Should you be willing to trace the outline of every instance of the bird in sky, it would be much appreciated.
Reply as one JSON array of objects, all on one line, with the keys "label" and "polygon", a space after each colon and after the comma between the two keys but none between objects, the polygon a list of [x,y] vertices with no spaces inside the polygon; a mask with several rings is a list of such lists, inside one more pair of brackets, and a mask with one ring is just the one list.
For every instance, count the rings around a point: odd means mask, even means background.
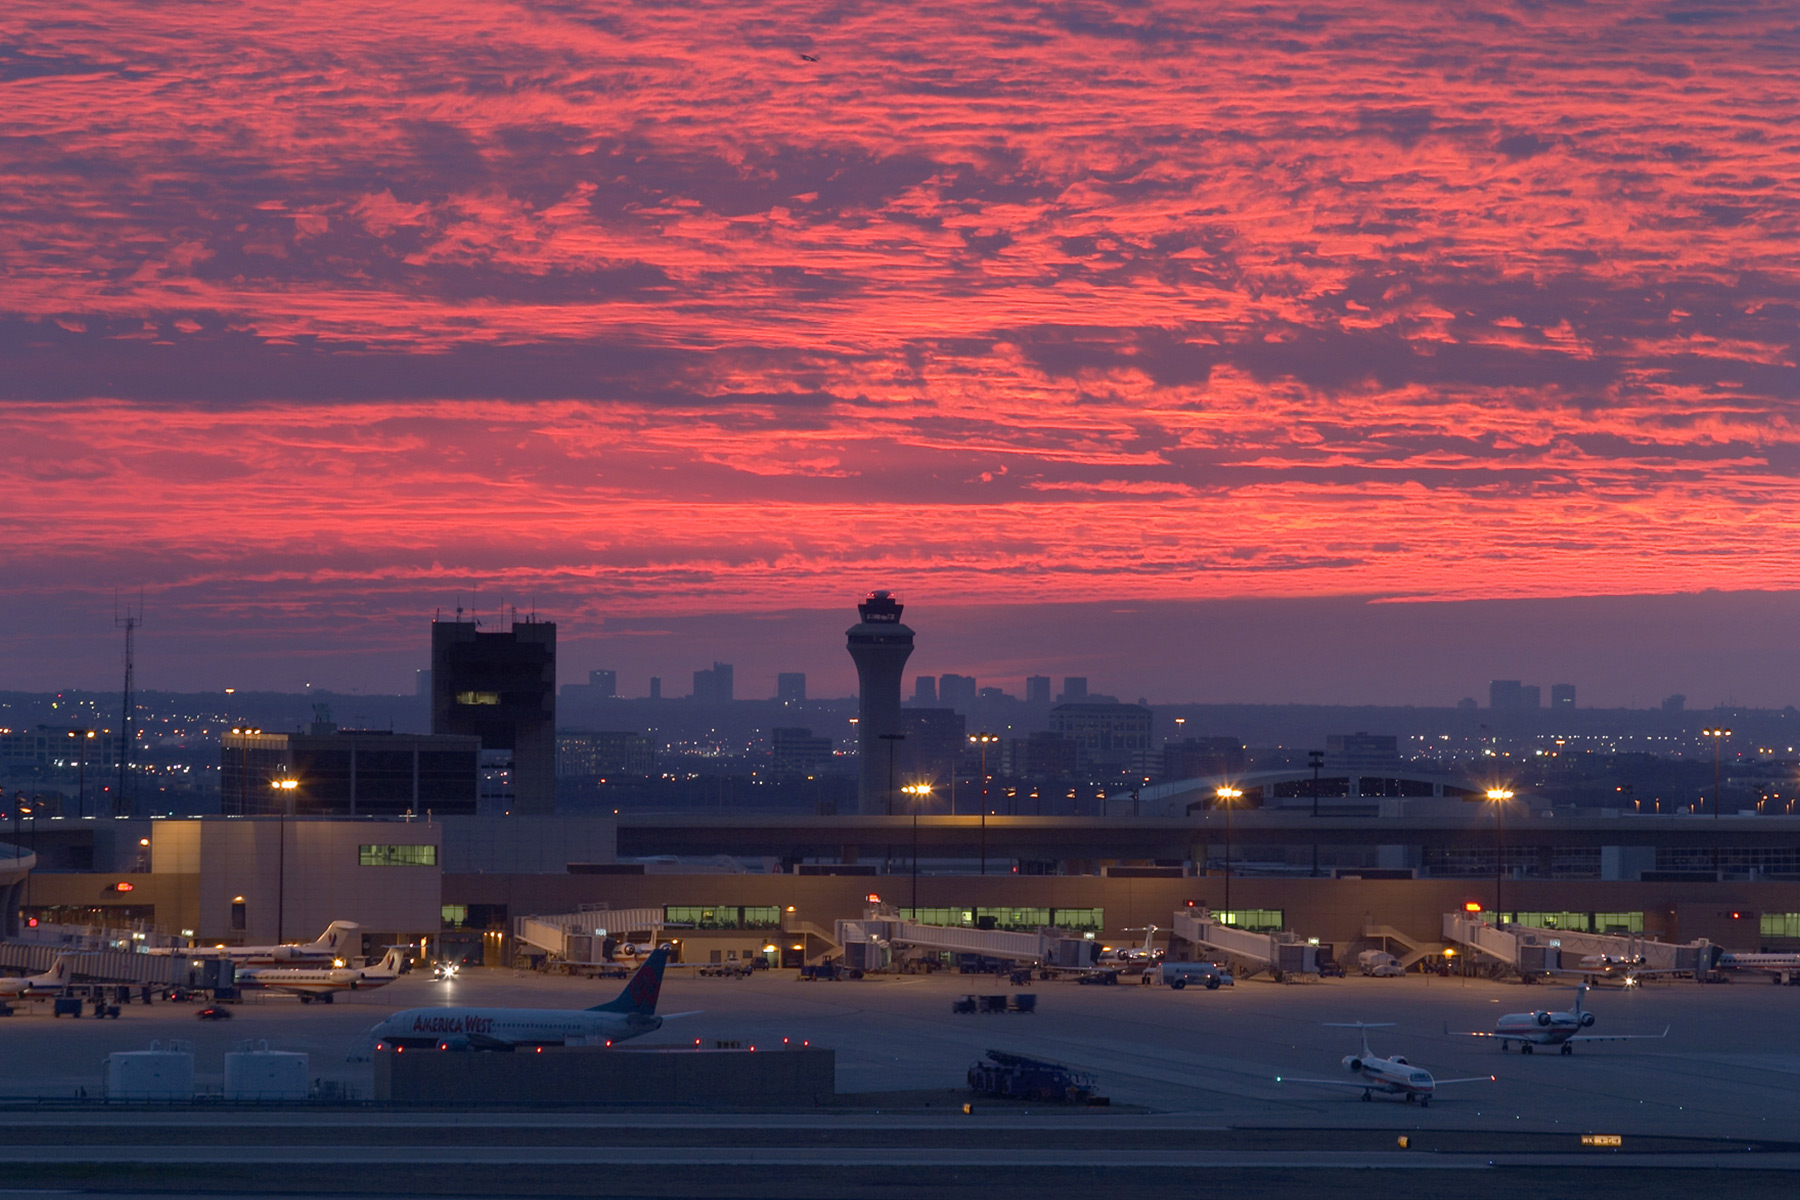
[{"label": "bird in sky", "polygon": [[804,53],[801,53],[800,56],[803,60],[816,63],[821,60],[816,56]]}]

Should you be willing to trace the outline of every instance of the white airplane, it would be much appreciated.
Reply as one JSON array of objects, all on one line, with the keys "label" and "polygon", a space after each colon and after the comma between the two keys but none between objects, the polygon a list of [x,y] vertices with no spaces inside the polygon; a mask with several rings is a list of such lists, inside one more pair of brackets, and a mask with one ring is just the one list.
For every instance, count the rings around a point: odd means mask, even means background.
[{"label": "white airplane", "polygon": [[235,946],[195,947],[190,949],[165,947],[148,949],[145,953],[162,956],[171,956],[224,958],[244,966],[288,964],[328,964],[344,956],[349,932],[361,927],[354,921],[334,921],[315,942],[308,944],[287,944],[268,946]]},{"label": "white airplane", "polygon": [[16,999],[34,996],[61,995],[72,979],[75,954],[67,953],[58,956],[47,973],[34,976],[0,978],[0,999]]},{"label": "white airplane", "polygon": [[1327,1023],[1330,1027],[1355,1028],[1362,1031],[1362,1053],[1345,1056],[1341,1064],[1359,1080],[1277,1078],[1277,1082],[1301,1083],[1359,1088],[1363,1091],[1363,1101],[1370,1101],[1374,1091],[1402,1095],[1408,1104],[1417,1099],[1422,1107],[1428,1106],[1436,1087],[1451,1084],[1495,1081],[1495,1075],[1437,1080],[1428,1072],[1410,1064],[1406,1058],[1398,1055],[1386,1058],[1373,1055],[1369,1047],[1366,1029],[1389,1026],[1393,1023],[1356,1023]]},{"label": "white airplane", "polygon": [[459,1006],[409,1009],[393,1015],[373,1028],[376,1050],[438,1049],[451,1051],[512,1050],[516,1048],[600,1042],[608,1044],[649,1033],[661,1027],[665,1018],[655,1014],[668,951],[659,948],[638,968],[615,1000],[586,1009],[475,1008]]},{"label": "white airplane", "polygon": [[1789,984],[1800,980],[1800,954],[1790,953],[1747,953],[1723,951],[1716,956],[1715,969],[1766,973],[1771,976],[1771,982],[1778,984]]},{"label": "white airplane", "polygon": [[400,976],[405,965],[404,946],[390,946],[382,960],[373,966],[358,968],[336,966],[320,968],[306,967],[272,967],[244,969],[236,972],[236,981],[241,985],[296,993],[304,1004],[316,1000],[333,1003],[335,992],[344,991],[373,990],[391,983]]},{"label": "white airplane", "polygon": [[1531,1054],[1538,1045],[1560,1047],[1560,1054],[1572,1055],[1574,1043],[1634,1040],[1651,1040],[1667,1037],[1668,1027],[1659,1035],[1593,1035],[1580,1032],[1595,1025],[1595,1014],[1583,1009],[1583,999],[1590,986],[1585,983],[1578,986],[1575,1002],[1571,1010],[1560,1012],[1541,1010],[1503,1015],[1498,1019],[1494,1032],[1466,1031],[1456,1036],[1498,1038],[1503,1053],[1508,1050],[1511,1042],[1519,1041],[1521,1054]]},{"label": "white airplane", "polygon": [[[1141,928],[1146,935],[1141,946],[1131,946],[1105,950],[1098,958],[1097,963],[1101,967],[1153,966],[1162,960],[1166,952],[1153,944],[1158,927],[1152,924]],[[1125,932],[1135,932],[1140,931],[1134,927]]]},{"label": "white airplane", "polygon": [[1595,985],[1611,979],[1617,979],[1626,987],[1637,986],[1643,979],[1659,975],[1672,975],[1686,973],[1674,968],[1655,968],[1648,966],[1644,955],[1615,955],[1602,953],[1581,956],[1575,968],[1559,967],[1550,972],[1561,975],[1578,976]]}]

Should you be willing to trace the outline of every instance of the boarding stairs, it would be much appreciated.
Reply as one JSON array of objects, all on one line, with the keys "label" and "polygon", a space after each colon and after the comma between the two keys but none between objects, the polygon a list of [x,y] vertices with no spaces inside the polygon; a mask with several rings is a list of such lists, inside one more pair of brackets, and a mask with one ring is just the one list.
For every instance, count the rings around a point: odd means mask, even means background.
[{"label": "boarding stairs", "polygon": [[1418,939],[1404,930],[1386,924],[1364,924],[1361,936],[1363,941],[1380,942],[1391,954],[1397,945],[1402,952],[1396,956],[1397,964],[1402,971],[1408,970],[1425,958],[1441,955],[1446,947],[1442,943]]}]

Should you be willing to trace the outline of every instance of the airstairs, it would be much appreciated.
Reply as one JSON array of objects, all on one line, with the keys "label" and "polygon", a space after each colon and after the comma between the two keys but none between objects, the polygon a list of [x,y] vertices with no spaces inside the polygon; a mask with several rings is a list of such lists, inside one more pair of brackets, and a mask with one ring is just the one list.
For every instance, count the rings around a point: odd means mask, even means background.
[{"label": "airstairs", "polygon": [[1402,951],[1396,957],[1398,965],[1404,972],[1425,958],[1443,954],[1445,947],[1442,942],[1422,941],[1405,931],[1389,925],[1365,924],[1361,934],[1363,941],[1379,941],[1391,953],[1396,946]]}]

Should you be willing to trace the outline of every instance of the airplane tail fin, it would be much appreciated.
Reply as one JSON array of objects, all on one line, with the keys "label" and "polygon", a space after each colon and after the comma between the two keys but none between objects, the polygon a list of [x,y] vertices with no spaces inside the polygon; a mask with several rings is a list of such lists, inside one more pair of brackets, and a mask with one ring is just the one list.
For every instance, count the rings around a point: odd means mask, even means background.
[{"label": "airplane tail fin", "polygon": [[404,951],[402,947],[392,945],[376,967],[381,973],[398,975],[404,966]]},{"label": "airplane tail fin", "polygon": [[346,942],[345,934],[361,927],[354,921],[333,921],[313,945],[320,952],[328,951],[336,953]]},{"label": "airplane tail fin", "polygon": [[669,951],[659,946],[645,961],[632,976],[618,997],[606,1003],[594,1006],[587,1011],[626,1013],[648,1016],[654,1015]]},{"label": "airplane tail fin", "polygon": [[65,985],[71,981],[75,954],[62,954],[56,958],[48,974],[48,983],[55,986]]},{"label": "airplane tail fin", "polygon": [[1573,1010],[1577,1015],[1584,1011],[1584,1003],[1585,995],[1589,989],[1589,985],[1584,980],[1577,988],[1575,1001],[1573,1006]]}]

